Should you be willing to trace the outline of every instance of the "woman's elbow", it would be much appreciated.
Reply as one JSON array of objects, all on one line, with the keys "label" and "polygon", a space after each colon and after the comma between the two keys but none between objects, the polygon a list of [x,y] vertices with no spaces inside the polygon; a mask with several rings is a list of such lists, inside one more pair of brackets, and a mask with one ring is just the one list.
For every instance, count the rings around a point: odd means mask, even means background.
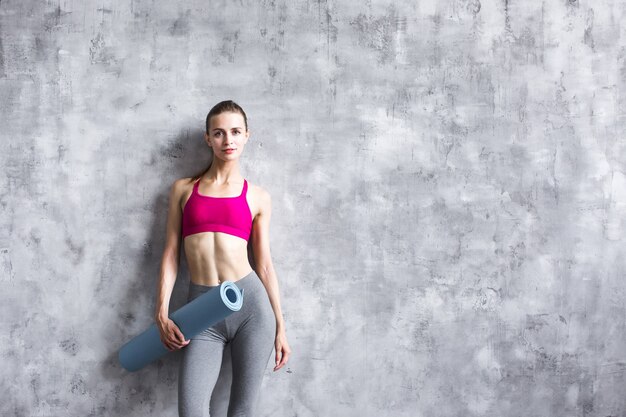
[{"label": "woman's elbow", "polygon": [[174,245],[169,245],[164,248],[163,255],[162,260],[163,258],[163,263],[173,263],[174,265],[178,265],[180,260],[180,249],[178,246]]}]

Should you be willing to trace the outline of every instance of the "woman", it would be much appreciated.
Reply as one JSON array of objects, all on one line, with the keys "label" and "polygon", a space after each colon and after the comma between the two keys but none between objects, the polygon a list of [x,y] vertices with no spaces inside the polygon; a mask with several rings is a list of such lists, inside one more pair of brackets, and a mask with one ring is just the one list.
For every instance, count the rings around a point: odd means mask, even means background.
[{"label": "woman", "polygon": [[[162,342],[171,351],[183,348],[179,377],[178,409],[181,417],[204,415],[220,371],[223,349],[229,343],[231,347],[233,376],[228,416],[254,416],[263,375],[272,352],[272,342],[276,352],[274,372],[286,364],[290,355],[280,303],[278,283],[270,255],[269,236],[271,201],[269,193],[259,186],[250,184],[240,174],[238,161],[250,134],[245,113],[239,105],[230,100],[219,103],[207,114],[205,140],[213,152],[213,160],[204,172],[194,177],[176,180],[170,189],[166,241],[162,260],[155,318]],[[177,275],[181,237],[183,242],[190,274],[189,301],[227,280],[232,281],[245,290],[243,307],[190,340],[186,340],[177,325],[168,317],[169,301]],[[255,263],[255,270],[248,263],[247,240],[251,240]]]}]

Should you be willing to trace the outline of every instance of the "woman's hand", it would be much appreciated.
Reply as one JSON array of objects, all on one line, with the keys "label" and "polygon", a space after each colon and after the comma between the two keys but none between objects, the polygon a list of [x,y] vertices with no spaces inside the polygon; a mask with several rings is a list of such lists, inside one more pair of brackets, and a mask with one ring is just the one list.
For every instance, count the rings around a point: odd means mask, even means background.
[{"label": "woman's hand", "polygon": [[187,345],[191,340],[185,340],[184,336],[177,325],[169,318],[164,318],[162,319],[156,319],[156,325],[159,330],[160,334],[160,338],[162,342],[169,351],[174,351],[179,349]]},{"label": "woman's hand", "polygon": [[291,351],[287,341],[286,334],[285,330],[278,330],[276,334],[275,345],[276,355],[275,359],[276,365],[273,371],[276,371],[286,364],[288,361]]}]

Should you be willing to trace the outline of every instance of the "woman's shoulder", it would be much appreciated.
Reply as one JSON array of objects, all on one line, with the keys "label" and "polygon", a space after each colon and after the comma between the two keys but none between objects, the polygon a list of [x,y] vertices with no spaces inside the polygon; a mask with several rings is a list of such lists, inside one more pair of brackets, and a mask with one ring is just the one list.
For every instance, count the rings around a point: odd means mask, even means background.
[{"label": "woman's shoulder", "polygon": [[266,189],[258,184],[254,183],[251,183],[247,178],[246,181],[248,186],[248,190],[259,194],[268,193]]},{"label": "woman's shoulder", "polygon": [[198,178],[190,177],[182,177],[184,178],[179,178],[175,180],[174,181],[174,185],[179,186],[190,185],[194,183],[197,179]]},{"label": "woman's shoulder", "polygon": [[257,184],[252,183],[246,179],[248,186],[248,192],[253,194],[253,196],[254,196],[261,201],[266,201],[271,200],[271,197],[269,191],[263,187]]},{"label": "woman's shoulder", "polygon": [[195,182],[193,177],[185,177],[181,178],[175,179],[171,185],[171,188],[174,193],[178,193],[181,194],[188,190],[190,190],[193,185],[194,181]]}]

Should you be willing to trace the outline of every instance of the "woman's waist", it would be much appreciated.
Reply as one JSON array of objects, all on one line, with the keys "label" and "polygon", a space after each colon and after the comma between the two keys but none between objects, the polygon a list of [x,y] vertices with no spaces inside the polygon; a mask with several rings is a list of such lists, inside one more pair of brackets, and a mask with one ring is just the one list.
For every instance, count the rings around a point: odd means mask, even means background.
[{"label": "woman's waist", "polygon": [[218,285],[227,280],[232,281],[236,281],[249,273],[252,269],[247,257],[247,252],[244,254],[232,254],[229,256],[211,255],[210,253],[196,255],[194,254],[186,254],[187,262],[190,278],[193,283],[201,285],[212,286]]},{"label": "woman's waist", "polygon": [[251,273],[254,270],[248,265],[247,267],[239,268],[222,268],[222,270],[218,270],[213,268],[209,268],[192,271],[190,270],[190,285],[196,285],[202,287],[212,287],[217,286],[226,281],[236,282],[242,279]]},{"label": "woman's waist", "polygon": [[[256,290],[254,289],[265,288],[254,270],[250,268],[250,271],[239,277],[234,279],[224,279],[217,282],[210,280],[200,280],[200,282],[195,282],[194,280],[190,280],[189,285],[189,297],[194,297],[202,294],[203,293],[218,287],[225,281],[229,281],[235,284],[239,289]],[[252,296],[253,292],[249,290],[249,295]]]}]

